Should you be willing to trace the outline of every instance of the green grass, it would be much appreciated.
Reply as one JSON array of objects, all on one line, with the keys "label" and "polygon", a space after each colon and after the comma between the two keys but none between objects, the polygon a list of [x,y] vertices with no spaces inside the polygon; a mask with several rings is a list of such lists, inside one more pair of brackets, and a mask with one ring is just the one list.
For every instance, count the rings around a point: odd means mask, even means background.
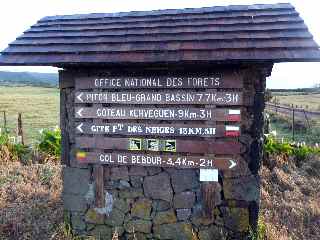
[{"label": "green grass", "polygon": [[[311,123],[311,129],[307,129],[306,123],[297,121],[295,125],[295,128],[294,141],[301,142],[305,142],[310,144],[319,143],[320,143],[320,131],[319,124],[317,123]],[[287,118],[281,115],[277,115],[273,113],[269,113],[270,119],[270,125],[271,131],[276,131],[277,135],[278,140],[279,139],[283,138],[289,140],[293,140],[292,137],[292,128],[290,119]]]},{"label": "green grass", "polygon": [[39,136],[39,130],[45,128],[53,128],[59,124],[59,89],[55,88],[31,87],[27,86],[17,87],[10,87],[0,86],[0,127],[3,128],[3,114],[1,111],[7,111],[7,123],[10,130],[15,131],[17,123],[17,116],[20,111],[22,113],[22,117],[25,140],[28,143],[33,143],[37,136]]}]

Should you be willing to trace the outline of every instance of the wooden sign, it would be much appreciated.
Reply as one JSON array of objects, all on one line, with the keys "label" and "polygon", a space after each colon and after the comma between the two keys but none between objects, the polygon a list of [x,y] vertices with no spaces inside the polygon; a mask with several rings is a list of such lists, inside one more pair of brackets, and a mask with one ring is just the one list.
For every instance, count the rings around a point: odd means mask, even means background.
[{"label": "wooden sign", "polygon": [[[76,78],[75,107],[76,131],[75,146],[78,150],[75,158],[82,163],[121,165],[154,166],[165,167],[214,169],[237,169],[240,162],[233,157],[224,157],[238,155],[245,151],[242,144],[234,138],[240,136],[240,127],[231,123],[241,121],[241,111],[237,106],[243,106],[243,80],[241,75],[234,71],[223,71],[216,74],[196,76],[197,75],[185,76],[99,76]],[[219,106],[231,106],[231,108],[219,108]],[[174,121],[173,123],[158,121]]]},{"label": "wooden sign", "polygon": [[76,89],[148,89],[152,88],[157,89],[168,89],[172,88],[191,89],[203,89],[224,88],[226,89],[235,88],[239,89],[243,87],[243,82],[242,75],[236,72],[230,72],[225,72],[214,74],[198,76],[142,76],[119,76],[97,77],[99,76],[77,78],[75,79],[76,85],[75,83]]},{"label": "wooden sign", "polygon": [[[224,141],[206,140],[195,140],[173,139],[153,139],[131,138],[119,138],[98,136],[94,137],[84,137],[76,137],[76,147],[82,149],[93,149],[110,150],[133,151],[153,151],[162,152],[185,153],[190,153],[213,154],[238,154],[242,152],[242,144],[236,141],[230,141],[222,142]],[[154,148],[148,144],[150,144],[150,140],[159,142],[153,143],[159,147]]]},{"label": "wooden sign", "polygon": [[78,151],[76,154],[76,159],[81,163],[108,164],[106,165],[123,165],[146,166],[185,168],[201,168],[210,169],[233,170],[237,170],[241,160],[237,158],[225,157],[216,158],[218,157],[199,156],[181,156],[163,155],[141,154],[119,153],[108,153],[90,152]]},{"label": "wooden sign", "polygon": [[99,124],[82,122],[77,124],[76,129],[76,133],[81,134],[106,135],[116,135],[139,136],[157,136],[161,137],[174,136],[187,136],[210,137],[221,137],[225,136],[230,137],[236,137],[240,136],[240,126],[234,126],[228,125],[226,126],[222,125],[214,126],[194,124],[154,124],[132,123],[103,123]]},{"label": "wooden sign", "polygon": [[123,92],[77,92],[76,94],[75,103],[98,103],[133,104],[167,104],[171,105],[178,104],[208,104],[213,105],[242,105],[242,92],[222,92],[208,91],[204,92],[188,91],[177,91],[143,92],[121,91]]},{"label": "wooden sign", "polygon": [[236,109],[221,109],[199,108],[181,108],[183,107],[175,108],[156,108],[118,107],[75,107],[75,117],[80,118],[117,119],[140,119],[163,120],[199,120],[222,121],[240,121],[241,117],[240,110]]}]

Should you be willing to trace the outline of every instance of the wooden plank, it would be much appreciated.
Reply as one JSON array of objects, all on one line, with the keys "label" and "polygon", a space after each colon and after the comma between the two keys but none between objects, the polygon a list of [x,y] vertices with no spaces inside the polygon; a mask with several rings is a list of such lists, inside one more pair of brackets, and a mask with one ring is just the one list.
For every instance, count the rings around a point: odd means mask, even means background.
[{"label": "wooden plank", "polygon": [[112,165],[123,165],[150,166],[164,167],[185,168],[206,168],[210,169],[233,170],[237,170],[239,165],[241,165],[243,161],[240,157],[221,157],[221,158],[202,156],[182,156],[164,155],[142,154],[120,153],[108,153],[90,152],[78,151],[75,156],[78,161],[82,163],[90,163]]},{"label": "wooden plank", "polygon": [[118,21],[111,22],[104,19],[100,19],[95,21],[89,20],[61,22],[49,23],[44,24],[40,23],[33,25],[30,29],[24,32],[36,32],[51,31],[70,30],[74,31],[91,30],[100,30],[127,29],[149,28],[166,27],[171,27],[192,26],[215,25],[223,26],[228,25],[251,24],[275,23],[276,24],[280,22],[301,22],[302,20],[296,13],[291,15],[267,16],[261,16],[254,18],[225,18],[224,21],[212,21],[213,19],[217,20],[217,17],[211,15],[204,19],[198,18],[198,16],[191,21],[185,21],[185,18],[175,19],[177,20],[172,21],[172,19],[156,19],[159,21],[151,21],[148,18],[148,22],[140,22],[138,21],[122,23]]},{"label": "wooden plank", "polygon": [[202,120],[225,121],[241,121],[241,114],[240,110],[236,109],[217,109],[195,108],[179,107],[181,108],[157,108],[117,107],[109,107],[111,108],[103,107],[75,107],[75,118],[80,119],[88,118],[101,119],[140,119],[163,120]]},{"label": "wooden plank", "polygon": [[167,89],[191,89],[230,88],[243,88],[243,75],[242,75],[235,71],[229,71],[227,72],[221,72],[208,75],[200,75],[180,76],[176,75],[168,76],[118,76],[100,77],[96,76],[88,77],[79,77],[75,79],[76,83],[76,89],[139,89],[144,88]]},{"label": "wooden plank", "polygon": [[98,208],[102,208],[105,206],[104,195],[104,171],[103,166],[99,165],[94,165],[93,169],[93,173],[95,184],[95,194],[96,192],[95,199],[95,206]]},{"label": "wooden plank", "polygon": [[19,38],[12,43],[12,45],[37,45],[60,44],[89,44],[112,43],[118,43],[161,42],[184,41],[192,41],[196,40],[200,41],[209,41],[214,43],[222,40],[227,41],[248,41],[249,39],[253,41],[269,40],[284,39],[289,39],[312,38],[312,35],[307,31],[297,30],[291,30],[287,31],[272,31],[267,33],[263,32],[262,33],[258,32],[250,33],[240,31],[236,34],[232,33],[227,33],[222,35],[217,33],[196,34],[190,33],[182,33],[178,35],[167,35],[161,36],[161,40],[158,35],[147,35],[142,38],[139,36],[129,36],[125,38],[121,37],[107,36],[103,37],[103,36],[95,38],[91,37],[65,37],[43,38]]},{"label": "wooden plank", "polygon": [[239,25],[234,26],[234,25],[217,26],[213,25],[201,26],[184,26],[177,28],[163,27],[165,28],[157,28],[127,29],[99,30],[77,31],[64,30],[43,32],[29,33],[28,32],[24,33],[23,37],[30,37],[38,38],[70,36],[78,37],[89,36],[122,36],[124,37],[132,35],[138,35],[142,36],[150,34],[178,34],[186,32],[190,33],[199,34],[199,32],[216,32],[221,34],[233,32],[236,33],[239,31],[246,31],[250,32],[257,31],[270,31],[277,30],[300,29],[307,29],[306,25],[302,22],[298,22],[294,24],[286,23],[273,24],[275,23],[257,24],[247,25],[243,26]]},{"label": "wooden plank", "polygon": [[210,91],[206,92],[186,91],[164,91],[156,92],[152,91],[144,92],[123,91],[121,92],[76,92],[75,97],[75,103],[103,103],[126,104],[166,104],[170,105],[189,104],[199,104],[204,105],[204,104],[227,105],[243,105],[242,97],[243,97],[241,92],[220,92]]},{"label": "wooden plank", "polygon": [[[268,49],[256,49],[234,50],[204,51],[197,51],[196,49],[192,51],[184,51],[183,54],[178,51],[173,52],[161,51],[146,52],[114,53],[110,53],[106,54],[102,52],[100,53],[74,54],[60,54],[56,53],[40,54],[33,53],[27,54],[21,54],[17,53],[9,55],[5,54],[0,55],[0,61],[1,65],[20,66],[32,65],[45,66],[71,67],[77,64],[96,64],[97,66],[104,67],[110,63],[109,67],[114,66],[115,63],[123,63],[127,64],[132,63],[142,63],[146,66],[152,63],[160,63],[188,62],[198,60],[205,61],[207,60],[213,63],[221,63],[221,61],[229,61],[233,58],[235,63],[252,61],[253,60],[260,62],[297,61],[318,61],[320,58],[319,50],[316,48],[270,48]],[[160,66],[168,66],[163,64]]]},{"label": "wooden plank", "polygon": [[199,41],[195,40],[191,42],[189,41],[185,42],[180,40],[177,41],[164,43],[160,42],[121,43],[103,44],[72,44],[72,46],[63,44],[44,45],[10,45],[10,48],[4,50],[3,53],[10,53],[14,52],[25,53],[33,52],[42,53],[79,53],[77,54],[86,53],[95,53],[99,52],[110,53],[133,52],[142,52],[157,51],[165,49],[167,51],[188,51],[196,49],[201,51],[210,50],[235,49],[239,50],[244,49],[250,49],[254,48],[261,49],[277,47],[276,48],[282,47],[293,48],[298,46],[301,47],[317,47],[317,45],[312,38],[306,39],[301,39],[287,39],[284,41],[279,41],[279,39],[263,41],[263,40],[255,41],[257,40],[237,41],[217,41],[214,43],[207,41]]},{"label": "wooden plank", "polygon": [[193,140],[171,139],[153,139],[131,138],[115,138],[99,136],[100,137],[84,137],[76,137],[76,147],[82,149],[120,150],[129,151],[138,151],[161,152],[188,153],[215,154],[237,154],[241,153],[242,149],[242,144],[236,141],[225,142],[212,140]]},{"label": "wooden plank", "polygon": [[131,123],[104,123],[98,124],[81,122],[76,125],[76,133],[79,134],[107,135],[116,135],[139,136],[157,136],[161,137],[174,136],[187,136],[210,137],[224,137],[222,136],[236,137],[240,136],[240,127],[231,125],[220,125],[216,126],[212,124],[211,125],[207,124],[155,124]]},{"label": "wooden plank", "polygon": [[[118,13],[116,17],[114,13],[110,14],[98,14],[82,15],[56,16],[46,17],[37,22],[36,26],[56,24],[76,24],[80,22],[89,23],[96,23],[96,21],[102,21],[107,24],[114,23],[148,22],[170,20],[170,21],[185,20],[187,14],[188,20],[205,19],[217,19],[223,18],[223,20],[233,18],[239,19],[246,17],[251,19],[263,16],[275,17],[283,15],[297,15],[297,13],[291,5],[283,8],[284,4],[282,4],[277,6],[276,10],[273,5],[268,9],[265,4],[260,6],[254,5],[255,9],[239,9],[239,6],[235,9],[228,11],[221,11],[221,6],[217,9],[212,8],[212,11],[201,11],[201,9],[186,9],[182,12],[178,12],[175,10],[166,10],[166,12],[162,11],[136,12],[134,17],[127,13]],[[175,13],[169,13],[169,11],[175,11]]]}]

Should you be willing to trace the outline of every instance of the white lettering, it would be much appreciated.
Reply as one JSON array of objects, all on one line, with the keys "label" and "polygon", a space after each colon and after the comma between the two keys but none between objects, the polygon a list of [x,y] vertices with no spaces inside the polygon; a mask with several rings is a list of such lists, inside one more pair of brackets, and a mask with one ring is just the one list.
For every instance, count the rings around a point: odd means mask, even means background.
[{"label": "white lettering", "polygon": [[99,159],[101,162],[108,163],[114,163],[114,159],[113,161],[112,156],[111,154],[100,154]]}]

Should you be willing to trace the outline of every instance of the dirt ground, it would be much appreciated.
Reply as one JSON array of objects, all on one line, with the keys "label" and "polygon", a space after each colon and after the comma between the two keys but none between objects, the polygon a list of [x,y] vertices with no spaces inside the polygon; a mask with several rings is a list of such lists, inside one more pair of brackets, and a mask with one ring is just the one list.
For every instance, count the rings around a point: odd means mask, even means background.
[{"label": "dirt ground", "polygon": [[287,240],[291,239],[320,240],[320,157],[311,157],[301,162],[295,160],[277,156],[267,159],[262,167],[260,173],[262,182],[261,195],[261,216],[267,228],[267,239]]},{"label": "dirt ground", "polygon": [[[61,179],[61,166],[50,163],[25,166],[17,162],[12,163],[0,164],[0,240],[31,239],[49,239],[53,240],[72,239],[64,236],[66,230],[62,227],[63,215],[61,197],[62,184]],[[261,197],[261,214],[262,224],[265,224],[267,232],[265,239],[276,240],[287,240],[291,239],[308,240],[320,240],[320,158],[313,157],[297,164],[296,160],[278,156],[266,159],[261,169],[262,182]]]},{"label": "dirt ground", "polygon": [[58,229],[63,217],[61,195],[62,186],[61,175],[61,167],[50,163],[42,164],[35,164],[28,166],[24,166],[17,162],[0,165],[0,240],[9,239],[50,239],[54,232]]}]

